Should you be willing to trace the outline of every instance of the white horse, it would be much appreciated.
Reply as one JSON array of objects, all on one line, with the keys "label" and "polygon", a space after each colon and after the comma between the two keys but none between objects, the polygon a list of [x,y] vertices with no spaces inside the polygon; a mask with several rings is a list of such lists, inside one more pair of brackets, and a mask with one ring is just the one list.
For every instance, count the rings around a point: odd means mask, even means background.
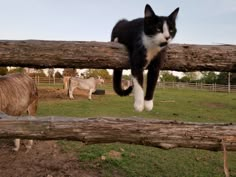
[{"label": "white horse", "polygon": [[89,91],[88,94],[88,99],[91,100],[92,98],[92,93],[96,91],[96,86],[99,84],[103,84],[105,80],[100,77],[97,78],[97,79],[93,77],[91,77],[87,79],[83,79],[76,77],[71,77],[69,80],[69,85],[68,92],[70,99],[74,99],[73,94],[74,89],[77,88],[84,90],[88,90]]},{"label": "white horse", "polygon": [[[38,91],[35,83],[33,79],[32,79],[28,76],[24,74],[18,73],[14,74],[10,74],[5,76],[0,76],[0,112],[13,116],[20,116],[26,112],[27,111],[29,115],[33,116],[35,115],[37,110],[38,96]],[[14,151],[18,151],[20,147],[20,139],[15,139],[15,146]],[[26,146],[27,150],[31,149],[31,148],[33,144],[33,140],[29,140],[27,145]]]}]

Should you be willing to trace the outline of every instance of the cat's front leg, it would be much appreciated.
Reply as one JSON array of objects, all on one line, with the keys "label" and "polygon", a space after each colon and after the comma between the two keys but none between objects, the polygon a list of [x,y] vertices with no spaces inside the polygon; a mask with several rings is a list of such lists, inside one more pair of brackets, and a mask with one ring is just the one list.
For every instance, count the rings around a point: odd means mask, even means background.
[{"label": "cat's front leg", "polygon": [[144,107],[144,99],[143,82],[143,70],[138,70],[140,71],[132,71],[133,88],[134,98],[134,109],[139,112],[143,111]]},{"label": "cat's front leg", "polygon": [[147,81],[147,86],[145,98],[144,104],[145,110],[150,111],[153,109],[153,97],[155,89],[159,74],[160,66],[160,61],[156,60],[151,62],[148,68]]}]

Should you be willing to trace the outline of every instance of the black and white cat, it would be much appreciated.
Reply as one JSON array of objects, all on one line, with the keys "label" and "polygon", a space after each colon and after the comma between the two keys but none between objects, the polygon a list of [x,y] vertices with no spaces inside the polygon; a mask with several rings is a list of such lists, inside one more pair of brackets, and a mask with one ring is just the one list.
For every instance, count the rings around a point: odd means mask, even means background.
[{"label": "black and white cat", "polygon": [[[133,85],[125,90],[123,90],[121,86],[122,74],[122,69],[115,69],[113,73],[113,87],[116,93],[121,96],[126,96],[130,94],[133,89],[134,95],[134,106],[135,110],[141,112],[144,108],[148,111],[152,110],[153,106],[153,96],[159,74],[159,71],[165,57],[166,53],[166,47],[174,37],[177,31],[176,28],[176,23],[175,23],[179,8],[177,8],[168,16],[156,16],[150,5],[147,4],[145,8],[145,14],[144,18],[140,18],[130,21],[124,19],[119,21],[113,28],[111,37],[111,41],[118,42],[123,44],[127,47],[129,54],[129,62],[130,62]],[[143,71],[148,68],[147,81],[146,94],[144,97],[143,84]]]}]

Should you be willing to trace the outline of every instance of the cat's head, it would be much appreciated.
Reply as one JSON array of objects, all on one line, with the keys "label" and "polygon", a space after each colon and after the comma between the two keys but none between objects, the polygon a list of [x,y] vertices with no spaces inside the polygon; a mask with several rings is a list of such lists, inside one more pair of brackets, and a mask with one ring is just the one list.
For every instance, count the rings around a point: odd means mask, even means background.
[{"label": "cat's head", "polygon": [[147,4],[145,8],[144,26],[143,43],[144,43],[145,47],[150,48],[157,46],[164,47],[168,45],[175,36],[176,32],[177,32],[176,25],[176,20],[179,9],[180,8],[176,8],[169,16],[157,16],[152,9],[150,5]]}]

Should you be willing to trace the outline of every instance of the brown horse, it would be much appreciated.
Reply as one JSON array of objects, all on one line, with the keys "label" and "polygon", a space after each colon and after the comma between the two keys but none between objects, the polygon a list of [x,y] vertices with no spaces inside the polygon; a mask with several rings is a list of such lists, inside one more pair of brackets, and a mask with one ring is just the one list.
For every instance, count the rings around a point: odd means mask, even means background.
[{"label": "brown horse", "polygon": [[[11,74],[4,76],[0,76],[0,112],[13,116],[18,116],[22,115],[28,111],[28,115],[34,116],[36,113],[37,109],[38,97],[38,93],[36,85],[33,79],[32,79],[28,76],[24,74],[18,73],[14,73],[16,74]],[[15,139],[15,148],[12,150],[18,151],[20,147],[20,139]],[[27,150],[32,148],[33,140],[29,140],[28,145],[26,145]]]}]

